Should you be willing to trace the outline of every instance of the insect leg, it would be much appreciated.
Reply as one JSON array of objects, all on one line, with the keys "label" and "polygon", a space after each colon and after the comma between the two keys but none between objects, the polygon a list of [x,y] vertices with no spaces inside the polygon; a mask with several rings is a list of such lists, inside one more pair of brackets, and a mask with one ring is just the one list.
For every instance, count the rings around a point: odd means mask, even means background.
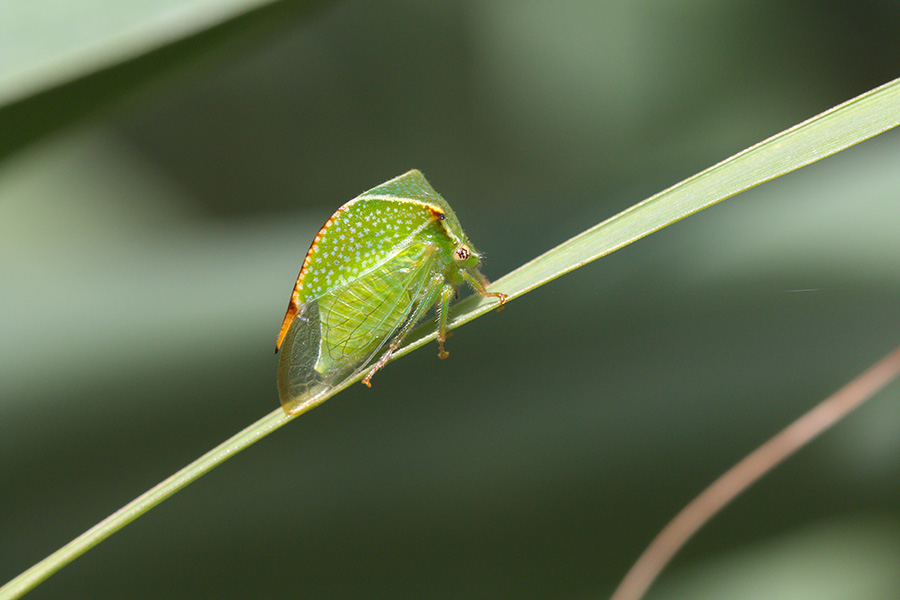
[{"label": "insect leg", "polygon": [[444,346],[447,336],[447,327],[449,311],[449,306],[451,298],[456,296],[456,290],[454,286],[446,282],[441,289],[441,301],[438,310],[439,331],[437,340],[439,344],[439,352],[438,357],[442,359],[449,357],[449,353],[445,351]]},{"label": "insect leg", "polygon": [[503,304],[507,298],[507,295],[499,292],[487,292],[486,287],[489,283],[486,277],[483,276],[480,272],[476,271],[474,275],[467,269],[460,270],[460,274],[465,281],[481,296],[488,297],[498,298],[501,304]]},{"label": "insect leg", "polygon": [[420,295],[413,309],[403,324],[397,331],[396,336],[389,342],[387,350],[364,378],[361,383],[371,388],[371,379],[376,372],[386,365],[392,355],[401,345],[405,337],[413,328],[427,311],[435,304],[439,292],[444,281],[443,275],[435,274],[422,290]]}]

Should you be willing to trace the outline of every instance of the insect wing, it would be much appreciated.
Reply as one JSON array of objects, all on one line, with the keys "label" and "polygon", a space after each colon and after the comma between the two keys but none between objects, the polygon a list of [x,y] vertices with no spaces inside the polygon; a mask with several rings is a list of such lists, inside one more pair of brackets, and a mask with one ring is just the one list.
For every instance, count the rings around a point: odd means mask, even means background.
[{"label": "insect wing", "polygon": [[367,365],[397,330],[405,324],[415,305],[422,297],[437,255],[434,245],[417,243],[409,245],[375,267],[363,273],[347,283],[301,305],[284,341],[278,369],[278,385],[281,402],[286,412],[292,413],[300,406],[355,375]]}]

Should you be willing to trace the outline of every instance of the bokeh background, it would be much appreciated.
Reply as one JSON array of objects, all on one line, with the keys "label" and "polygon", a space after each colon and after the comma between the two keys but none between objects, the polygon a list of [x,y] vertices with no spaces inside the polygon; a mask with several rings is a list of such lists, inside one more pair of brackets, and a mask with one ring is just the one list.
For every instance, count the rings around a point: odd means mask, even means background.
[{"label": "bokeh background", "polygon": [[[518,1],[342,2],[36,0],[0,4],[0,580],[8,580],[205,451],[278,406],[272,346],[296,274],[312,235],[339,204],[414,166],[451,202],[474,243],[487,254],[486,275],[498,277],[588,227],[727,156],[900,74],[900,5],[891,1],[776,2]],[[900,131],[892,132],[741,195],[547,285],[456,331],[444,362],[430,346],[389,365],[368,390],[357,385],[242,453],[75,561],[30,594],[29,598],[605,598],[644,546],[674,513],[723,470],[894,347],[900,338]],[[658,599],[879,599],[900,597],[900,385],[895,384],[728,507],[685,549],[649,596]]]}]

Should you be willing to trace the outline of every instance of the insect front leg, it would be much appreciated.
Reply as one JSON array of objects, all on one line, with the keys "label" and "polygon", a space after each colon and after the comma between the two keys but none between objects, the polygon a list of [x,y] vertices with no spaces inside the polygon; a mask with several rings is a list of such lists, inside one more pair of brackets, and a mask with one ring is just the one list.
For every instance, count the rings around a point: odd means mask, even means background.
[{"label": "insect front leg", "polygon": [[500,305],[504,304],[507,298],[507,295],[499,292],[489,292],[485,289],[489,283],[486,277],[476,270],[474,274],[467,270],[461,270],[460,274],[465,281],[470,284],[473,289],[480,295],[484,297],[496,298],[500,300]]}]

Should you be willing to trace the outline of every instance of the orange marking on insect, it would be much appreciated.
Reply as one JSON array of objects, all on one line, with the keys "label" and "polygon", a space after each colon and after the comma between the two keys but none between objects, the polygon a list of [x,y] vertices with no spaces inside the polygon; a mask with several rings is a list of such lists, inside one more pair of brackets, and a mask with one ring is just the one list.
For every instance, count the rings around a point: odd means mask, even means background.
[{"label": "orange marking on insect", "polygon": [[325,234],[327,229],[333,224],[335,216],[344,210],[342,206],[320,229],[316,235],[314,240],[307,252],[294,286],[290,303],[289,304],[280,330],[276,341],[275,354],[279,351],[284,339],[286,336],[294,319],[299,311],[299,290],[301,289],[303,279],[307,272],[313,255],[318,249],[318,244]]},{"label": "orange marking on insect", "polygon": [[293,295],[287,309],[283,322],[276,341],[275,353],[278,352],[287,334],[294,319],[298,312],[298,305]]}]

